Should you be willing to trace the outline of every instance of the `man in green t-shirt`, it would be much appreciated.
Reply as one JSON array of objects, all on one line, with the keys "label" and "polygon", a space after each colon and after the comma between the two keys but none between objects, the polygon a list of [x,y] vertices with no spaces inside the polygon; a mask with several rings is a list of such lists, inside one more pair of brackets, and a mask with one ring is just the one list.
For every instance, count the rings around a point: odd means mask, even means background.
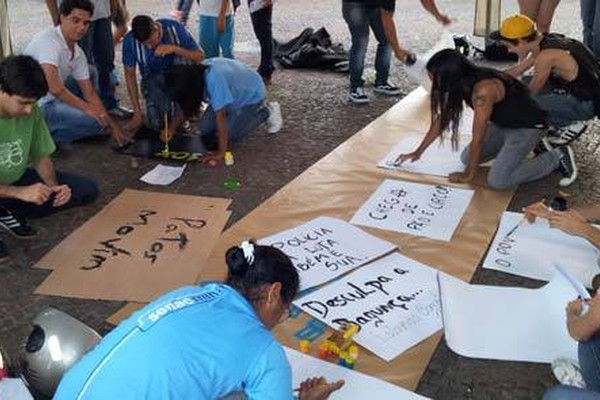
[{"label": "man in green t-shirt", "polygon": [[[55,151],[55,145],[46,126],[41,112],[36,103],[49,89],[41,66],[30,56],[11,56],[0,63],[0,226],[17,238],[25,238],[33,236],[38,232],[27,223],[26,218],[41,217],[60,210],[89,203],[97,197],[98,189],[95,183],[85,178],[70,174],[56,172],[49,156]],[[8,256],[8,249],[0,238],[0,259]]]}]

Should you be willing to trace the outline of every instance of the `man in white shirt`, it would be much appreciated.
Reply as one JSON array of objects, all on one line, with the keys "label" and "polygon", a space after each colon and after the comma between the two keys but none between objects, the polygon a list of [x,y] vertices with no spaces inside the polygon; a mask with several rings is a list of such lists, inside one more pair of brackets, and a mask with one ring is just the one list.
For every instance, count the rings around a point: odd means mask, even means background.
[{"label": "man in white shirt", "polygon": [[[115,53],[111,19],[111,0],[90,0],[94,5],[94,10],[89,28],[86,34],[78,43],[83,50],[90,65],[94,67],[98,76],[98,93],[104,106],[111,115],[122,118],[130,117],[130,114],[124,109],[119,106],[119,102],[115,96],[115,87],[111,75],[114,68]],[[58,0],[45,0],[55,26],[59,24]]]},{"label": "man in white shirt", "polygon": [[[87,32],[94,9],[90,0],[63,0],[59,9],[60,24],[37,34],[26,48],[25,53],[35,58],[42,65],[49,87],[49,94],[39,101],[46,122],[57,145],[62,146],[79,139],[104,134],[106,127],[110,129],[113,137],[119,146],[125,144],[126,140],[119,126],[111,119],[91,83],[88,63],[84,53],[77,43]],[[72,78],[77,85],[67,81]]]}]

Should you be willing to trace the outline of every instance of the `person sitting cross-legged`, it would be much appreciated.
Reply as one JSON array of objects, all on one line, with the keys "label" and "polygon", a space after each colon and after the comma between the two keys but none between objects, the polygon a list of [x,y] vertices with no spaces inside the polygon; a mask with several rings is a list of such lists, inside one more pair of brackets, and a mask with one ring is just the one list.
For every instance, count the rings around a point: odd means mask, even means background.
[{"label": "person sitting cross-legged", "polygon": [[[49,156],[55,151],[55,145],[46,125],[41,110],[35,103],[48,92],[48,85],[41,66],[30,56],[11,56],[0,64],[0,226],[17,238],[27,238],[35,235],[37,231],[26,222],[25,217],[42,217],[57,211],[90,203],[97,197],[98,189],[95,183],[85,178],[71,174],[56,172]],[[0,239],[0,258],[8,256],[8,249]]]}]

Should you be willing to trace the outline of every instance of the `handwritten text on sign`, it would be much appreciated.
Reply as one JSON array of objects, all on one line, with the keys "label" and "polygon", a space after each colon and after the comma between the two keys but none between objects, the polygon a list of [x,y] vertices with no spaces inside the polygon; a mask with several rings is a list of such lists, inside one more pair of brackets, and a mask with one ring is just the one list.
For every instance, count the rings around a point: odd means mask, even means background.
[{"label": "handwritten text on sign", "polygon": [[324,283],[350,270],[366,263],[393,250],[395,245],[375,237],[344,221],[328,217],[320,217],[296,227],[260,240],[260,244],[273,246],[280,249],[289,256],[300,274],[301,290]]},{"label": "handwritten text on sign", "polygon": [[[546,220],[538,218],[535,223],[521,223],[524,214],[509,212],[505,212],[503,216],[495,238],[482,267],[502,271],[531,278],[549,281],[555,273],[554,263],[559,263],[569,270],[582,284],[590,287],[593,276],[598,273],[598,250],[586,240],[580,237],[570,235],[557,229],[551,228]],[[510,234],[506,235],[517,226],[519,227]]]},{"label": "handwritten text on sign", "polygon": [[371,197],[358,211],[350,221],[355,224],[427,237],[434,239],[449,241],[469,204],[473,194],[472,190],[461,189],[440,185],[431,185],[392,180],[385,180]]},{"label": "handwritten text on sign", "polygon": [[145,260],[148,260],[148,265],[153,265],[157,260],[161,252],[168,246],[174,246],[181,251],[185,249],[190,240],[188,236],[187,230],[199,230],[206,226],[206,221],[201,219],[174,217],[170,218],[157,237],[148,246],[141,254],[135,254],[122,243],[125,238],[135,235],[136,230],[142,229],[148,225],[151,218],[158,215],[158,211],[148,210],[139,210],[136,216],[129,221],[121,224],[114,232],[113,236],[105,240],[100,240],[97,245],[92,251],[88,261],[79,268],[83,270],[93,270],[102,267],[107,260],[111,258],[122,257],[140,257]]},{"label": "handwritten text on sign", "polygon": [[410,347],[442,328],[441,315],[436,276],[437,271],[397,253],[393,253],[318,290],[295,301],[295,305],[336,329],[350,322],[360,326],[360,330],[355,340],[388,362]]}]

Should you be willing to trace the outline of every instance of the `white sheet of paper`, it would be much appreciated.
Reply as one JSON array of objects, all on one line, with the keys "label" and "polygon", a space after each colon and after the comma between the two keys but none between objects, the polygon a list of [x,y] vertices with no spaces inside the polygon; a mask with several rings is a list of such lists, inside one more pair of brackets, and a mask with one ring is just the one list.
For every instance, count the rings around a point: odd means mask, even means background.
[{"label": "white sheet of paper", "polygon": [[178,166],[167,166],[162,164],[158,164],[157,166],[148,172],[139,179],[146,183],[154,185],[168,185],[181,177],[185,169],[186,165]]},{"label": "white sheet of paper", "polygon": [[560,357],[568,357],[577,360],[577,342],[569,336],[566,325],[565,307],[567,303],[577,297],[577,291],[562,274],[556,273],[550,283],[539,289],[532,289],[471,285],[441,272],[439,278],[445,336],[447,344],[454,352],[467,357],[503,360],[549,363]]},{"label": "white sheet of paper", "polygon": [[402,388],[359,372],[330,363],[286,347],[285,352],[292,369],[293,388],[299,387],[300,383],[309,378],[323,376],[330,382],[334,382],[343,379],[345,382],[344,386],[329,397],[330,400],[361,400],[370,399],[385,400],[389,399],[402,400],[425,400],[427,398]]},{"label": "white sheet of paper", "polygon": [[488,252],[482,267],[541,280],[549,281],[555,273],[554,263],[559,263],[562,267],[566,268],[584,285],[591,288],[591,280],[596,274],[600,274],[600,269],[598,265],[599,251],[585,239],[565,233],[557,229],[550,228],[547,220],[538,218],[534,224],[524,223],[520,226],[508,237],[505,235],[522,221],[523,214],[511,212],[505,212],[500,223],[496,236]]},{"label": "white sheet of paper", "polygon": [[447,186],[422,184],[388,179],[383,182],[363,206],[359,209],[350,222],[354,224],[367,226],[445,241],[450,241],[454,232],[470,202],[474,192],[473,190],[456,188]]},{"label": "white sheet of paper", "polygon": [[344,323],[350,322],[360,325],[361,329],[354,340],[388,362],[407,349],[428,337],[442,327],[436,276],[437,270],[417,262],[398,253],[393,253],[362,268],[316,291],[296,300],[294,304],[311,315],[336,329],[340,328]]},{"label": "white sheet of paper", "polygon": [[459,147],[457,151],[453,151],[449,137],[442,142],[438,140],[431,144],[418,161],[414,162],[406,162],[399,166],[393,165],[399,155],[412,152],[418,147],[422,139],[414,137],[410,137],[400,141],[388,155],[378,163],[378,167],[382,168],[398,170],[446,177],[453,172],[463,172],[466,166],[460,161],[460,156],[464,148],[468,143],[469,139],[461,138],[459,141]]},{"label": "white sheet of paper", "polygon": [[300,290],[304,290],[314,286],[322,284],[387,253],[395,249],[396,245],[369,234],[345,221],[329,217],[319,217],[296,227],[259,240],[258,243],[262,245],[271,245],[280,249],[290,257],[300,275]]}]

